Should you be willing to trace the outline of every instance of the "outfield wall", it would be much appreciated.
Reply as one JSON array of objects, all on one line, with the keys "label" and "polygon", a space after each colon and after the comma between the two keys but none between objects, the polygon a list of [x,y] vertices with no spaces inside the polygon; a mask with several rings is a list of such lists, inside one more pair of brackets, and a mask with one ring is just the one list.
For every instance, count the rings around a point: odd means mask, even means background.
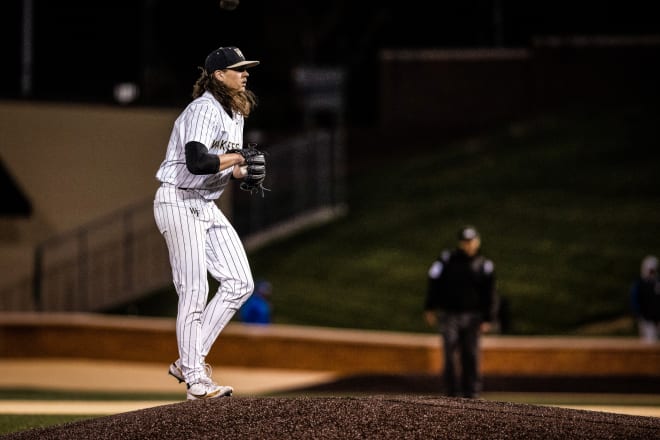
[{"label": "outfield wall", "polygon": [[[424,374],[438,372],[442,366],[439,336],[426,334],[279,325],[254,325],[232,322],[221,335],[207,361],[215,366],[292,369],[330,371],[342,374]],[[177,357],[174,319],[81,314],[0,313],[0,358],[78,358],[169,363]],[[660,345],[644,344],[636,338],[554,337],[518,337],[493,335],[484,337],[482,370],[485,375],[512,376],[583,376],[660,378]]]},{"label": "outfield wall", "polygon": [[464,49],[431,48],[427,49],[384,49],[379,53],[380,71],[380,128],[389,138],[402,136],[404,140],[423,138],[437,146],[447,135],[473,135],[478,131],[557,109],[601,108],[613,105],[654,106],[660,96],[660,35],[641,36],[551,36],[535,38],[531,46],[522,48],[486,48]]}]

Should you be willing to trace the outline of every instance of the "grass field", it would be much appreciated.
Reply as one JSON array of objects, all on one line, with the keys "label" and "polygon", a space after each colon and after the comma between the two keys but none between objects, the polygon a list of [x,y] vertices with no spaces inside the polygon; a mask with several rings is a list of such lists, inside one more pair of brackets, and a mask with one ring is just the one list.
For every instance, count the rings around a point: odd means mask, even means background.
[{"label": "grass field", "polygon": [[75,415],[13,415],[0,414],[0,434],[4,434],[22,431],[30,429],[56,425],[60,425],[65,423],[97,417],[94,415],[85,416]]},{"label": "grass field", "polygon": [[[369,167],[350,167],[348,191],[349,214],[333,223],[311,229],[250,253],[255,279],[267,279],[274,285],[274,316],[277,323],[396,331],[431,332],[420,319],[428,266],[443,248],[454,247],[456,228],[465,223],[475,224],[483,236],[483,253],[495,262],[499,293],[509,301],[512,319],[510,333],[524,335],[568,334],[631,335],[636,331],[630,313],[627,292],[645,254],[660,253],[660,174],[657,167],[660,157],[660,127],[658,113],[635,108],[595,111],[575,111],[518,122],[482,135],[417,151],[415,144],[401,146],[401,154],[386,154],[369,162]],[[174,316],[176,295],[170,291],[158,293],[136,308],[144,312]]]}]

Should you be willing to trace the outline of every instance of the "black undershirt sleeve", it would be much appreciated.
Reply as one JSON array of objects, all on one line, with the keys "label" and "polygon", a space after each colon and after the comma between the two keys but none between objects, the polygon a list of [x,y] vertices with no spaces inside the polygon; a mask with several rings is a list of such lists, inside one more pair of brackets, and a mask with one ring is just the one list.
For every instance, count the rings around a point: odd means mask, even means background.
[{"label": "black undershirt sleeve", "polygon": [[214,154],[209,154],[205,146],[201,143],[192,140],[185,145],[186,166],[190,173],[197,175],[215,174],[219,171],[220,163],[219,157]]}]

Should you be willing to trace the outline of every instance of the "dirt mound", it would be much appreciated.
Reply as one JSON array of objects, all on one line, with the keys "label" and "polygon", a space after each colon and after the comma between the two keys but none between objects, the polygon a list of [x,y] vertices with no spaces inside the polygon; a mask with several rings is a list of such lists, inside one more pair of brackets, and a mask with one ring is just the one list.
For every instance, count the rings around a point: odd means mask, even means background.
[{"label": "dirt mound", "polygon": [[660,418],[636,416],[522,404],[464,399],[403,396],[371,396],[367,397],[235,397],[204,401],[190,401],[15,433],[2,437],[8,439],[71,439],[86,438],[109,439],[202,439],[215,438],[248,439],[262,438],[275,439],[353,439],[358,438],[381,439],[410,439],[433,438],[472,439],[478,438],[499,439],[517,438],[550,440],[581,439],[660,439]]}]

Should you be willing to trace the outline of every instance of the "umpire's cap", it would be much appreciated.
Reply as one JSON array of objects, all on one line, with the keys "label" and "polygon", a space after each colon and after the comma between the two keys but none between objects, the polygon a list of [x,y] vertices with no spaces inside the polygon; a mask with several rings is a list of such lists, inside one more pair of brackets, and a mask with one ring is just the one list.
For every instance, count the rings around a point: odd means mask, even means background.
[{"label": "umpire's cap", "polygon": [[259,61],[247,61],[240,49],[234,46],[227,47],[221,47],[215,50],[208,55],[205,61],[205,69],[208,74],[210,74],[217,70],[221,70],[235,68],[246,68],[253,67],[259,64]]},{"label": "umpire's cap", "polygon": [[461,228],[458,233],[458,240],[461,241],[469,241],[480,237],[479,236],[477,229],[473,226],[468,225]]},{"label": "umpire's cap", "polygon": [[642,260],[640,274],[642,278],[653,278],[658,272],[658,268],[659,262],[657,257],[653,255],[648,255]]}]

